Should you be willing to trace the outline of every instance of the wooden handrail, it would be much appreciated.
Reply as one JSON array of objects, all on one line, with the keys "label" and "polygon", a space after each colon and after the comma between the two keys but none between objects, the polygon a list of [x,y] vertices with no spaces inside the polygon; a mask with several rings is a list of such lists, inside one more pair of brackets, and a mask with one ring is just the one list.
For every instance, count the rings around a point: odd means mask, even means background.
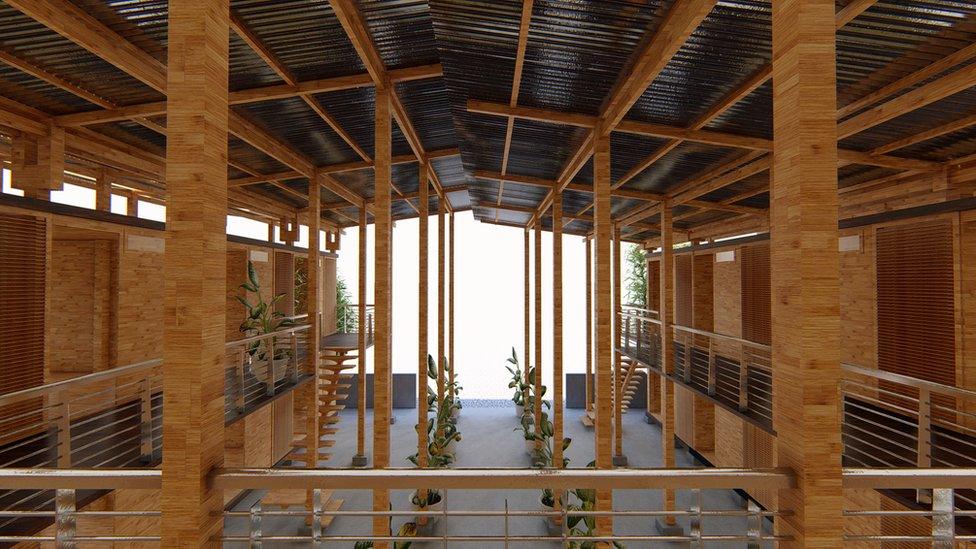
[{"label": "wooden handrail", "polygon": [[855,374],[896,383],[920,389],[926,389],[933,393],[942,394],[959,398],[976,401],[976,391],[961,388],[883,370],[864,367],[847,363],[842,363],[842,368],[844,372]]},{"label": "wooden handrail", "polygon": [[146,361],[76,377],[29,388],[14,392],[0,395],[0,406],[11,404],[57,392],[71,387],[84,385],[154,368],[162,365],[162,359],[154,359]]}]

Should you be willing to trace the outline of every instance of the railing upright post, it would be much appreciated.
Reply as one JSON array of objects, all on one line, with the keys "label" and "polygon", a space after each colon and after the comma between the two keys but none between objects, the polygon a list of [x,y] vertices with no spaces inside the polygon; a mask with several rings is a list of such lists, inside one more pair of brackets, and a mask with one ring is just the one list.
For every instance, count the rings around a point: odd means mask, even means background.
[{"label": "railing upright post", "polygon": [[638,317],[635,322],[635,329],[636,353],[639,357],[642,347],[642,341],[643,330],[642,328],[646,323],[643,318]]},{"label": "railing upright post", "polygon": [[275,357],[275,339],[273,336],[268,338],[268,378],[266,384],[266,394],[271,397],[275,391],[276,364]]},{"label": "railing upright post", "polygon": [[707,391],[709,396],[715,396],[717,389],[716,387],[717,383],[717,366],[711,336],[708,339],[708,373],[707,377],[708,381]]},{"label": "railing upright post", "polygon": [[955,529],[954,490],[950,488],[942,488],[933,490],[932,515],[932,549],[952,549],[955,545]]},{"label": "railing upright post", "polygon": [[[926,388],[919,388],[918,397],[917,442],[917,466],[920,468],[926,468],[931,466],[931,411],[932,407],[930,390]],[[932,493],[928,490],[920,489],[916,491],[916,500],[920,503],[926,504],[932,501]]]},{"label": "railing upright post", "polygon": [[745,358],[747,353],[740,342],[738,350],[739,354],[738,358],[739,364],[738,395],[738,408],[740,412],[746,412],[749,408],[748,385],[748,366]]},{"label": "railing upright post", "polygon": [[76,494],[74,489],[57,489],[55,492],[55,547],[58,549],[74,549],[75,545],[76,521]]},{"label": "railing upright post", "polygon": [[141,454],[142,462],[147,464],[152,462],[152,454],[153,450],[152,441],[152,396],[151,377],[147,377],[141,381],[141,415],[140,432]]},{"label": "railing upright post", "polygon": [[57,435],[58,443],[58,467],[63,468],[70,468],[72,465],[71,430],[70,421],[70,411],[68,391],[64,390],[57,392],[57,400],[60,413],[58,417],[57,425],[58,429]]},{"label": "railing upright post", "polygon": [[297,383],[299,375],[298,350],[298,332],[294,330],[291,334],[291,358],[289,362],[290,364],[290,377],[292,382]]},{"label": "railing upright post", "polygon": [[691,373],[694,342],[694,334],[691,334],[685,338],[684,353],[684,360],[683,377],[686,384],[691,384],[692,377]]},{"label": "railing upright post", "polygon": [[692,502],[690,512],[691,510],[689,534],[692,539],[690,547],[697,549],[704,547],[702,540],[702,497],[700,489],[692,489],[691,498]]},{"label": "railing upright post", "polygon": [[249,541],[249,547],[252,549],[261,549],[262,545],[262,511],[261,502],[260,500],[250,507]]},{"label": "railing upright post", "polygon": [[235,399],[236,408],[240,413],[244,413],[245,408],[245,362],[247,354],[244,348],[240,348],[238,355],[238,359],[235,366],[236,372],[236,379],[239,383],[239,391],[236,392]]},{"label": "railing upright post", "polygon": [[369,312],[368,317],[368,341],[373,341],[374,337],[374,333],[373,314]]},{"label": "railing upright post", "polygon": [[747,549],[761,549],[762,523],[762,519],[761,510],[758,504],[752,499],[747,499],[747,506],[748,513],[747,520],[747,536],[749,540],[747,543]]},{"label": "railing upright post", "polygon": [[630,327],[631,320],[630,316],[626,316],[624,323],[624,340],[625,348],[628,352],[630,349],[630,338],[631,334]]}]

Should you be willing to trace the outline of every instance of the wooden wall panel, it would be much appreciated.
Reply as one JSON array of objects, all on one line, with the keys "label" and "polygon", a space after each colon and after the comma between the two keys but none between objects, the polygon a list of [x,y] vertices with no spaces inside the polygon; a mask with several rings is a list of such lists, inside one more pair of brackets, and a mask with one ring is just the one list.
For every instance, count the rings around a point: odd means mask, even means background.
[{"label": "wooden wall panel", "polygon": [[292,445],[295,422],[294,411],[293,413],[295,392],[292,391],[276,399],[272,404],[273,425],[272,434],[272,465],[287,455],[292,450]]},{"label": "wooden wall panel", "polygon": [[693,327],[700,330],[713,331],[714,325],[713,304],[713,274],[714,256],[710,254],[697,254],[693,256],[692,277],[692,305]]},{"label": "wooden wall panel", "polygon": [[[135,511],[158,510],[161,504],[160,490],[147,490],[121,489],[113,492],[114,496],[114,508],[118,511]],[[115,517],[115,536],[136,535],[160,535],[161,521],[159,517]],[[144,543],[115,542],[114,549],[138,549],[146,547]]]},{"label": "wooden wall panel", "polygon": [[[244,336],[239,329],[246,313],[243,305],[238,301],[236,297],[247,297],[247,292],[239,287],[247,280],[247,251],[243,249],[227,249],[226,272],[226,307],[225,311],[226,319],[226,336],[228,341],[240,339]],[[248,299],[253,302],[253,298]]]},{"label": "wooden wall panel", "polygon": [[[743,429],[743,443],[742,450],[743,462],[742,466],[748,468],[768,468],[776,466],[776,437],[746,421],[742,421]],[[757,490],[751,495],[767,509],[776,509],[778,501],[776,492],[768,490]]]},{"label": "wooden wall panel", "polygon": [[660,298],[660,261],[656,258],[648,259],[647,266],[647,309],[656,310],[659,308]]},{"label": "wooden wall panel", "polygon": [[733,251],[735,259],[731,261],[716,262],[713,267],[713,294],[714,332],[741,338],[742,328],[741,287],[741,253],[738,249]]},{"label": "wooden wall panel", "polygon": [[294,290],[295,292],[295,265],[294,256],[291,252],[273,251],[274,273],[274,294],[279,295],[284,294],[286,297],[281,300],[276,307],[276,310],[288,316],[294,315],[295,305]]},{"label": "wooden wall panel", "polygon": [[[336,299],[337,283],[337,267],[335,258],[327,257],[322,257],[322,263],[321,274],[322,280],[320,284],[322,301],[321,309],[322,315],[322,330],[325,335],[331,334],[335,332],[337,328]],[[352,301],[357,300],[351,292]]]},{"label": "wooden wall panel", "polygon": [[955,297],[952,222],[948,220],[936,220],[928,222],[884,227],[877,229],[877,297],[878,365],[881,369],[947,384],[954,385],[956,377]]},{"label": "wooden wall panel", "polygon": [[675,313],[674,321],[676,325],[685,326],[692,326],[693,322],[693,283],[692,279],[693,261],[693,257],[689,254],[682,254],[680,255],[675,255],[674,268],[674,301]]},{"label": "wooden wall panel", "polygon": [[860,238],[860,245],[858,249],[840,251],[841,280],[840,285],[841,345],[841,361],[871,368],[877,367],[877,322],[875,291],[875,241],[873,228],[841,231],[841,238]]},{"label": "wooden wall panel", "polygon": [[694,413],[694,396],[693,392],[675,383],[674,412],[675,435],[688,445],[695,447],[694,432],[695,427],[694,422],[695,418]]},{"label": "wooden wall panel", "polygon": [[741,300],[742,322],[742,338],[764,344],[771,344],[771,334],[770,252],[768,243],[744,246],[741,250]]},{"label": "wooden wall panel", "polygon": [[126,228],[123,233],[122,249],[119,260],[118,293],[117,365],[125,365],[162,357],[163,300],[164,296],[163,273],[163,234],[157,231],[142,230]]},{"label": "wooden wall panel", "polygon": [[744,423],[742,419],[720,407],[715,407],[715,449],[714,453],[715,459],[713,464],[719,467],[742,467],[743,461],[743,437]]}]

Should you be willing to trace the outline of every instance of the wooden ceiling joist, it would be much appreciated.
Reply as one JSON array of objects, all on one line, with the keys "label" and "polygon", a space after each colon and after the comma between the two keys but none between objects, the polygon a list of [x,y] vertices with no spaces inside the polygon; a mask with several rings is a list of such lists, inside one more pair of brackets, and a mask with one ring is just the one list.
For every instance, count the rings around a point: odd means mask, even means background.
[{"label": "wooden ceiling joist", "polygon": [[6,51],[0,50],[0,61],[12,67],[70,93],[102,108],[109,109],[117,107],[113,103],[73,83],[40,68],[27,61],[16,56]]}]

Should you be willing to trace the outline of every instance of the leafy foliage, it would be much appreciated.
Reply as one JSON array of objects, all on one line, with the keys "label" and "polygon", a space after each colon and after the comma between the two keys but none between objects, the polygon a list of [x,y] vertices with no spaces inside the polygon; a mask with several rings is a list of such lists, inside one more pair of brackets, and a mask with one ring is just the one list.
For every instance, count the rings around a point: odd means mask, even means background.
[{"label": "leafy foliage", "polygon": [[636,305],[642,308],[647,307],[647,254],[641,247],[634,245],[630,249],[626,255],[627,266],[626,285],[626,295],[627,303]]},{"label": "leafy foliage", "polygon": [[[452,396],[452,392],[445,390],[444,399],[439,399],[436,391],[437,367],[432,356],[428,355],[427,360],[427,391],[428,413],[434,417],[428,417],[426,428],[428,443],[428,466],[435,468],[444,468],[454,463],[455,457],[448,447],[452,441],[461,441],[461,434],[457,427],[457,420],[453,417],[455,409],[460,409],[460,401]],[[413,465],[419,465],[419,454],[415,453],[407,458]],[[451,366],[445,360],[445,376],[449,375]],[[455,382],[457,394],[463,389]],[[433,388],[430,381],[434,382]]]},{"label": "leafy foliage", "polygon": [[[248,337],[272,333],[297,324],[275,309],[276,305],[286,294],[279,294],[273,297],[270,302],[266,302],[262,296],[260,282],[254,264],[249,260],[247,266],[249,279],[238,287],[253,295],[255,300],[253,304],[247,297],[236,296],[237,300],[245,307],[246,315],[238,330]],[[274,346],[274,360],[290,357],[291,352],[286,346],[277,344],[277,337],[253,342],[248,345],[247,352],[250,356],[260,360],[268,360],[269,344]]]},{"label": "leafy foliage", "polygon": [[513,395],[511,399],[516,406],[524,405],[525,396],[529,388],[528,384],[526,384],[523,378],[522,372],[515,349],[512,346],[512,356],[507,359],[508,365],[505,367],[512,376],[508,384],[509,389],[514,389]]},{"label": "leafy foliage", "polygon": [[336,284],[336,308],[337,330],[340,333],[352,333],[358,331],[358,312],[353,303],[351,295],[345,280],[341,277],[337,277]]}]

